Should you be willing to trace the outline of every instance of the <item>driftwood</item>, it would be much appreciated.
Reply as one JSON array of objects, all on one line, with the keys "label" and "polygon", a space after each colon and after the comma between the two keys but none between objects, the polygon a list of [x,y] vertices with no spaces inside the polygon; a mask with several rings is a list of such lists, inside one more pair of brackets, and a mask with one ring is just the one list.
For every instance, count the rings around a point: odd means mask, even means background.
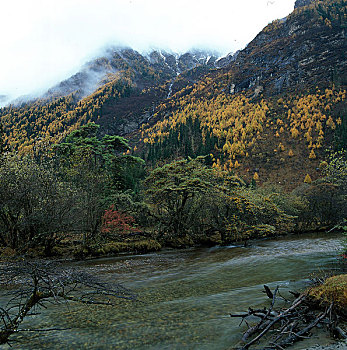
[{"label": "driftwood", "polygon": [[[239,314],[232,314],[229,316],[242,319],[240,326],[244,321],[247,325],[248,329],[243,335],[242,340],[245,344],[239,348],[242,350],[246,350],[260,341],[266,339],[267,345],[262,349],[273,349],[280,350],[288,347],[301,340],[310,337],[310,331],[319,325],[325,325],[332,335],[336,337],[346,339],[347,335],[339,325],[338,323],[341,318],[335,309],[333,303],[328,306],[322,311],[318,310],[306,294],[290,293],[297,297],[287,308],[275,309],[275,304],[278,299],[288,302],[287,299],[280,296],[278,286],[273,293],[268,286],[264,285],[264,291],[271,300],[271,304],[269,308],[259,309],[256,310],[249,308],[247,313]],[[259,318],[259,320],[255,325],[249,326],[247,319],[251,317]],[[253,336],[255,337],[249,341],[247,340]]]},{"label": "driftwood", "polygon": [[10,338],[13,334],[24,331],[27,332],[37,332],[59,330],[63,331],[64,329],[53,328],[49,329],[23,329],[20,327],[24,319],[35,314],[48,303],[75,302],[92,305],[113,305],[113,299],[118,298],[132,300],[136,300],[136,295],[116,282],[111,284],[104,282],[97,277],[75,268],[65,266],[61,263],[52,261],[24,261],[0,264],[0,289],[3,297],[9,300],[4,305],[0,306],[0,344],[10,343]]}]

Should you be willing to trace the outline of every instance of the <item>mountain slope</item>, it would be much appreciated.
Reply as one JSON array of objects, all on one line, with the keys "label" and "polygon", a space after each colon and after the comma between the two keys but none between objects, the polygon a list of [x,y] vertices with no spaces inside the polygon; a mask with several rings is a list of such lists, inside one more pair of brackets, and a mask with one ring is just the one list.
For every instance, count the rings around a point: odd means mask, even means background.
[{"label": "mountain slope", "polygon": [[151,161],[173,157],[202,155],[211,153],[213,166],[240,173],[250,181],[255,176],[260,182],[285,183],[287,188],[293,188],[302,182],[307,172],[314,179],[319,176],[319,162],[325,158],[325,149],[337,142],[345,142],[347,134],[346,96],[346,0],[316,1],[299,7],[288,17],[270,24],[242,51],[234,59],[226,68],[212,72],[197,84],[187,87],[176,94],[167,103],[158,106],[149,124],[143,125],[141,133],[133,136],[142,155]]},{"label": "mountain slope", "polygon": [[235,92],[250,88],[257,85],[263,86],[265,95],[277,94],[286,91],[295,91],[299,84],[301,90],[305,87],[334,83],[346,86],[347,80],[346,34],[346,1],[342,0],[334,1],[322,1],[298,8],[285,19],[274,21],[269,25],[242,51],[238,55],[234,63],[228,67],[228,78],[231,84],[235,84]]},{"label": "mountain slope", "polygon": [[[245,180],[286,184],[286,188],[293,188],[302,182],[308,172],[313,180],[320,176],[319,164],[325,157],[325,148],[346,146],[347,132],[346,107],[347,64],[346,59],[346,0],[305,0],[296,2],[296,9],[287,18],[273,22],[263,29],[249,45],[236,54],[218,60],[214,55],[198,51],[179,55],[158,51],[143,55],[131,49],[112,49],[103,57],[90,63],[78,74],[50,90],[42,99],[16,107],[11,106],[0,111],[1,120],[6,130],[6,144],[21,152],[36,150],[39,146],[58,142],[68,132],[92,120],[101,125],[101,132],[125,135],[130,139],[135,152],[153,164],[175,158],[210,154],[210,165],[243,175]],[[84,96],[96,88],[92,94]]]},{"label": "mountain slope", "polygon": [[[86,64],[80,72],[49,90],[42,98],[0,109],[0,116],[5,132],[5,144],[13,149],[23,152],[28,152],[42,144],[57,142],[68,132],[87,122],[92,121],[101,124],[103,133],[124,134],[136,129],[149,118],[149,112],[158,104],[174,92],[185,86],[208,72],[216,59],[211,54],[198,51],[181,55],[155,51],[146,56],[142,55],[136,51],[128,48],[108,49],[104,56]],[[186,71],[194,67],[198,68],[186,74]]]}]

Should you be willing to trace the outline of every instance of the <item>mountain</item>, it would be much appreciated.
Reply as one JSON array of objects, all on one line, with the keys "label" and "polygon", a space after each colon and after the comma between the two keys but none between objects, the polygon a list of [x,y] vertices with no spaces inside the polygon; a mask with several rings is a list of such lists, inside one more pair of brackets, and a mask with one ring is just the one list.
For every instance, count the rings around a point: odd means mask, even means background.
[{"label": "mountain", "polygon": [[38,144],[58,142],[68,131],[90,121],[98,122],[102,127],[102,132],[114,134],[126,134],[139,128],[142,123],[148,119],[153,108],[174,93],[189,84],[195,82],[212,68],[217,59],[216,54],[196,50],[183,54],[169,53],[157,50],[144,55],[130,48],[109,48],[103,56],[87,63],[79,72],[68,79],[51,88],[40,98],[23,102],[19,99],[17,104],[0,109],[0,118],[5,130],[5,143],[20,152],[29,152],[33,147],[37,148]]},{"label": "mountain", "polygon": [[[236,93],[254,87],[254,89],[261,86],[264,90],[264,94],[268,96],[296,90],[319,85],[328,85],[332,83],[346,86],[347,80],[346,31],[346,1],[327,1],[323,2],[305,1],[297,1],[296,5],[297,9],[286,18],[274,21],[260,32],[256,37],[243,51],[239,52],[234,61],[227,67],[228,77]],[[304,2],[310,5],[303,6]]]},{"label": "mountain", "polygon": [[98,58],[87,63],[79,72],[68,79],[63,81],[49,90],[43,97],[53,98],[66,96],[74,92],[77,98],[81,99],[91,94],[96,90],[112,80],[116,77],[129,77],[129,72],[131,72],[131,80],[140,89],[148,88],[174,78],[183,72],[194,68],[198,66],[204,66],[214,68],[214,64],[217,60],[217,54],[196,50],[182,54],[170,53],[156,49],[145,56],[130,48],[109,48],[102,57]]},{"label": "mountain", "polygon": [[325,148],[346,146],[347,135],[346,104],[347,67],[346,56],[346,0],[298,2],[295,10],[288,17],[273,22],[263,29],[245,49],[237,53],[224,68],[212,71],[198,82],[178,92],[167,102],[157,107],[149,123],[142,126],[141,133],[132,136],[136,141],[138,150],[147,160],[155,162],[173,157],[212,154],[212,166],[241,174],[250,182],[256,172],[260,182],[283,184],[288,188],[293,188],[302,183],[307,172],[314,179],[320,176],[319,164],[326,157]]},{"label": "mountain", "polygon": [[100,124],[102,133],[119,134],[129,138],[135,154],[140,155],[153,165],[179,157],[210,155],[210,165],[242,175],[249,183],[256,176],[258,183],[275,183],[283,185],[288,189],[297,187],[308,173],[313,180],[321,176],[319,164],[326,158],[325,148],[346,147],[347,133],[346,106],[347,65],[346,58],[347,39],[346,34],[346,0],[297,0],[294,11],[286,18],[274,21],[264,28],[242,51],[219,58],[215,54],[196,50],[180,55],[159,50],[141,54],[129,48],[110,48],[102,58],[91,61],[76,75],[52,88],[40,99],[17,106],[10,106],[0,110],[1,121],[6,131],[5,143],[22,152],[28,152],[48,143],[58,142],[70,131],[90,121]]}]

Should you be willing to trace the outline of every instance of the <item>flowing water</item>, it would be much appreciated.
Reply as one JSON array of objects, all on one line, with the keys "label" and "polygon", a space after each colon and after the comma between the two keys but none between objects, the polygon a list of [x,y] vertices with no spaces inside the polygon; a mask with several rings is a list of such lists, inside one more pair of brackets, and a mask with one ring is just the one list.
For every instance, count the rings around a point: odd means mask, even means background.
[{"label": "flowing water", "polygon": [[[251,247],[223,247],[167,251],[139,256],[126,256],[73,263],[75,265],[106,280],[120,282],[138,294],[138,301],[120,301],[116,307],[106,306],[51,305],[39,315],[26,322],[24,326],[70,328],[66,331],[35,334],[22,332],[16,339],[21,342],[13,344],[14,349],[149,349],[155,350],[176,349],[222,350],[235,348],[240,340],[244,326],[239,327],[239,319],[230,318],[228,314],[246,311],[250,305],[255,308],[269,305],[269,301],[262,292],[264,283],[273,289],[279,284],[281,293],[288,296],[288,290],[298,290],[307,286],[311,273],[332,269],[336,266],[337,258],[342,242],[341,236],[309,235],[253,242]],[[296,349],[306,349],[309,344],[329,342],[319,331],[308,343],[296,345]]]}]

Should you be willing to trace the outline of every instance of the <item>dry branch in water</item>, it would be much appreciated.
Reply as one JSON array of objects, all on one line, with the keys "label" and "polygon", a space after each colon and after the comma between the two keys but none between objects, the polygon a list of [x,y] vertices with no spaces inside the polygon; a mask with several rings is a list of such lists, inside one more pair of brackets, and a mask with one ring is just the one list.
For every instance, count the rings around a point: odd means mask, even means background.
[{"label": "dry branch in water", "polygon": [[57,328],[47,329],[20,329],[20,325],[25,318],[36,313],[42,307],[46,307],[46,303],[59,303],[63,301],[70,301],[88,304],[109,305],[113,305],[114,298],[121,298],[132,300],[137,297],[129,290],[116,283],[104,283],[98,278],[76,268],[66,267],[61,263],[49,261],[21,261],[23,262],[5,263],[0,267],[0,291],[7,290],[2,296],[7,300],[6,305],[0,305],[0,344],[9,343],[10,336],[20,331],[46,331],[57,330]]},{"label": "dry branch in water", "polygon": [[[310,331],[314,328],[321,324],[326,326],[331,334],[337,335],[341,338],[346,338],[346,334],[339,326],[339,321],[343,320],[343,316],[339,315],[338,309],[335,308],[333,303],[325,307],[323,311],[319,312],[317,304],[313,302],[307,294],[302,294],[298,295],[294,293],[297,297],[287,308],[281,308],[277,310],[274,307],[276,302],[279,298],[288,302],[288,301],[279,295],[278,286],[273,293],[267,285],[264,286],[266,295],[272,300],[269,308],[259,309],[255,310],[250,307],[247,313],[239,314],[230,314],[231,317],[242,318],[241,325],[244,321],[248,326],[248,330],[243,335],[242,341],[246,343],[240,349],[245,350],[256,344],[266,336],[266,340],[268,344],[264,349],[273,349],[280,350],[290,346],[296,342],[304,339],[310,337]],[[247,319],[251,317],[255,317],[260,320],[253,326],[249,326]],[[248,341],[253,335],[255,337]]]}]

